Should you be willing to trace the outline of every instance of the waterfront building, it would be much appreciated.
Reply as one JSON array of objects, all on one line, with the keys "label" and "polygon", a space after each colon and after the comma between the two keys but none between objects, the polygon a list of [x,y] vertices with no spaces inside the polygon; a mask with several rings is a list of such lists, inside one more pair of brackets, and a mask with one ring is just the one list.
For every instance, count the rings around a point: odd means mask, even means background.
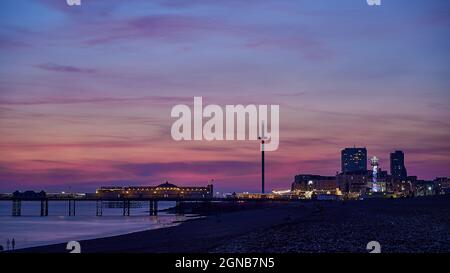
[{"label": "waterfront building", "polygon": [[424,196],[435,195],[439,192],[437,192],[437,188],[434,182],[435,181],[417,180],[415,187],[415,191],[414,196]]},{"label": "waterfront building", "polygon": [[408,196],[409,197],[414,196],[416,190],[415,190],[417,182],[417,176],[408,176],[405,178],[400,180],[395,178],[391,176],[388,183],[387,187],[388,191],[393,192],[396,196],[400,197],[404,197]]},{"label": "waterfront building", "polygon": [[371,161],[372,177],[372,182],[370,188],[372,192],[383,192],[383,190],[381,186],[378,181],[378,176],[379,162],[378,164],[379,159],[375,156],[373,156],[370,161]]},{"label": "waterfront building", "polygon": [[450,178],[444,177],[438,177],[434,180],[434,184],[436,185],[439,194],[449,194],[450,192]]},{"label": "waterfront building", "polygon": [[390,154],[390,169],[392,178],[395,179],[401,180],[406,178],[407,176],[407,171],[404,162],[404,154],[402,151],[398,150]]},{"label": "waterfront building", "polygon": [[367,149],[365,148],[359,148],[353,147],[355,148],[346,148],[341,151],[341,169],[342,173],[354,172],[363,171],[367,171]]},{"label": "waterfront building", "polygon": [[389,176],[387,171],[383,171],[379,164],[378,158],[374,156],[371,160],[371,167],[372,167],[371,171],[367,172],[368,176],[368,180],[367,189],[373,192],[384,192],[388,191],[389,177]]},{"label": "waterfront building", "polygon": [[300,174],[295,176],[295,179],[291,186],[291,191],[330,191],[335,192],[337,188],[339,188],[337,181],[335,176],[325,176],[309,174]]},{"label": "waterfront building", "polygon": [[338,184],[341,191],[347,194],[351,194],[360,195],[366,193],[370,176],[367,170],[365,171],[361,171],[349,172],[337,174],[336,179]]}]

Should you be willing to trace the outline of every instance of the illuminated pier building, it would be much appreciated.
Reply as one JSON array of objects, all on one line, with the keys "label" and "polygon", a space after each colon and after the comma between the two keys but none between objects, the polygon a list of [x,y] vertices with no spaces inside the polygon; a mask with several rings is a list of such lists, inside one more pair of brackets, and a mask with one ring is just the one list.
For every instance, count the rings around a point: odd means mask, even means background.
[{"label": "illuminated pier building", "polygon": [[170,183],[166,181],[165,183],[155,186],[139,186],[117,187],[102,187],[96,191],[96,195],[100,197],[107,198],[127,197],[130,198],[199,198],[213,198],[213,185],[211,184],[204,187],[180,187],[176,185]]}]

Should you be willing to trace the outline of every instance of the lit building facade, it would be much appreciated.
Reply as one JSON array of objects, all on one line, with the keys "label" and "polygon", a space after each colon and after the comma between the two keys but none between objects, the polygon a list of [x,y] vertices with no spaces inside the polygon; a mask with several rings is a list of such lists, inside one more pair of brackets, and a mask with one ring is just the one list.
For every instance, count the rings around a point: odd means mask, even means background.
[{"label": "lit building facade", "polygon": [[450,178],[444,177],[438,177],[434,180],[434,184],[435,184],[439,194],[450,194]]},{"label": "lit building facade", "polygon": [[418,180],[417,181],[415,187],[414,197],[415,196],[427,196],[434,195],[438,194],[438,189],[435,182],[434,181]]},{"label": "lit building facade", "polygon": [[387,172],[388,171],[383,171],[381,167],[379,165],[379,159],[375,156],[373,156],[370,161],[371,166],[371,170],[368,173],[369,176],[367,188],[372,192],[383,192],[383,193],[388,191],[388,189],[390,178]]},{"label": "lit building facade", "polygon": [[374,192],[382,192],[382,188],[380,184],[378,182],[378,158],[375,156],[374,155],[371,159],[372,177],[372,181],[371,190]]},{"label": "lit building facade", "polygon": [[357,172],[363,171],[367,171],[367,149],[365,148],[346,148],[341,151],[341,169],[342,173]]},{"label": "lit building facade", "polygon": [[394,193],[396,196],[401,197],[411,197],[415,195],[415,191],[417,182],[417,177],[415,176],[409,176],[405,178],[400,180],[399,179],[395,179],[391,177],[390,181],[388,184],[388,191]]}]

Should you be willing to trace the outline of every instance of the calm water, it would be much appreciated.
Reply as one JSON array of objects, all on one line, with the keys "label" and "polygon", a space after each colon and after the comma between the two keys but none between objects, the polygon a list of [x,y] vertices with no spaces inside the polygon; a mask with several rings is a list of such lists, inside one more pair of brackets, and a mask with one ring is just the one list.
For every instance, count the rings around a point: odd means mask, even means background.
[{"label": "calm water", "polygon": [[[148,203],[142,202],[142,207],[135,208],[131,208],[131,216],[122,217],[122,208],[103,208],[103,216],[99,217],[95,216],[96,210],[96,202],[76,202],[76,216],[68,216],[68,202],[62,201],[49,202],[49,216],[45,217],[40,217],[40,202],[22,202],[22,217],[11,217],[12,207],[12,201],[0,201],[0,243],[6,250],[6,243],[8,238],[10,239],[14,238],[16,242],[16,248],[23,248],[33,246],[67,242],[73,240],[89,239],[109,236],[129,233],[138,231],[161,228],[176,225],[173,221],[183,221],[187,217],[179,215],[172,215],[162,212],[158,212],[158,216],[148,216]],[[158,209],[160,210],[174,206],[176,202],[158,202]]]}]

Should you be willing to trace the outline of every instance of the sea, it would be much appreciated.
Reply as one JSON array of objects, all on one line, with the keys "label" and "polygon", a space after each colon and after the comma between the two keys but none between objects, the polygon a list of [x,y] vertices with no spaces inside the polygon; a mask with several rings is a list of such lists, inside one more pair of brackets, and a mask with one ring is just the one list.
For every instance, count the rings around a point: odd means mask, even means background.
[{"label": "sea", "polygon": [[162,201],[158,202],[158,209],[159,211],[157,216],[149,216],[149,207],[148,202],[139,202],[133,203],[130,212],[130,216],[123,216],[123,210],[120,206],[109,206],[103,205],[103,216],[96,216],[96,201],[80,201],[76,202],[76,216],[68,216],[69,212],[69,203],[65,201],[49,201],[48,216],[44,217],[40,216],[40,202],[26,201],[22,201],[21,216],[12,216],[12,201],[0,201],[0,245],[5,251],[7,248],[7,241],[14,238],[15,244],[15,249],[60,243],[105,237],[130,233],[134,232],[168,227],[176,225],[185,220],[193,215],[176,215],[161,211],[175,206],[175,202],[170,202]]}]

